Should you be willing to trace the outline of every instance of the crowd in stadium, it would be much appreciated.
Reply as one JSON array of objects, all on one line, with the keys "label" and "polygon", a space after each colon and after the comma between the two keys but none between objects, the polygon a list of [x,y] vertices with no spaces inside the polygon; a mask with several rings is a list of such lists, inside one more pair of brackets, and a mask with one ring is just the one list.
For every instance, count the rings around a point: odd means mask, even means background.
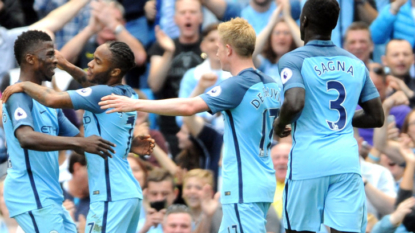
[{"label": "crowd in stadium", "polygon": [[[14,45],[19,35],[28,30],[40,30],[49,34],[53,39],[55,47],[66,60],[86,71],[97,47],[109,41],[118,41],[126,43],[135,55],[135,67],[125,75],[123,82],[131,86],[141,99],[160,99],[193,97],[210,91],[212,87],[232,76],[229,72],[222,71],[220,63],[216,56],[219,37],[218,23],[237,17],[245,19],[251,24],[257,35],[253,57],[257,69],[275,79],[280,79],[279,60],[283,55],[305,45],[300,36],[300,14],[306,0],[70,0],[0,0],[0,91],[17,82],[20,72],[15,57]],[[384,127],[373,129],[355,129],[354,134],[359,147],[361,174],[366,192],[367,224],[366,232],[380,233],[395,232],[415,232],[415,180],[415,59],[415,0],[338,0],[341,9],[339,19],[331,37],[335,45],[346,50],[365,63],[371,79],[379,93],[385,115]],[[222,213],[218,192],[221,186],[221,163],[224,123],[221,114],[212,115],[206,112],[184,117],[164,116],[138,112],[133,135],[150,135],[155,141],[155,147],[150,155],[129,154],[127,158],[134,176],[143,190],[143,199],[137,233],[175,232],[192,233],[199,224],[205,224],[211,233],[218,232],[221,223]],[[59,151],[59,180],[65,200],[63,204],[77,224],[79,232],[84,232],[90,203],[86,157],[73,151]],[[266,231],[276,233],[285,232],[282,222],[284,184],[292,141],[291,137],[273,139],[270,156],[273,162],[277,184],[273,203],[267,212]],[[0,233],[23,232],[10,216],[3,197],[3,181],[0,182]],[[53,81],[43,83],[50,88],[61,91],[78,89],[83,87],[64,71],[56,70]],[[0,128],[0,175],[3,180],[7,175],[8,159],[4,130]],[[65,115],[82,133],[83,123],[83,110],[63,109]],[[315,68],[322,73],[337,69],[349,72],[344,64],[332,62]],[[320,232],[329,232],[322,224]],[[182,231],[174,231],[180,225]]]}]

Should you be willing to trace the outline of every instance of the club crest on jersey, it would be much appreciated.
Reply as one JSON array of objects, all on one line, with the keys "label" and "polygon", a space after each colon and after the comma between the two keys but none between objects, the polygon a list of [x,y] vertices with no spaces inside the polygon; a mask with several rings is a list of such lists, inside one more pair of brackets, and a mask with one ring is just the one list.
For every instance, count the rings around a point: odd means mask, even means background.
[{"label": "club crest on jersey", "polygon": [[288,68],[284,68],[281,73],[280,75],[281,77],[282,83],[285,84],[292,76],[292,70]]},{"label": "club crest on jersey", "polygon": [[92,92],[92,89],[88,87],[89,88],[85,88],[77,90],[76,92],[82,96],[87,97],[85,96],[89,96]]},{"label": "club crest on jersey", "polygon": [[206,93],[209,95],[213,97],[216,97],[220,95],[221,93],[221,87],[219,86],[217,86],[215,87],[208,92]]},{"label": "club crest on jersey", "polygon": [[16,109],[14,113],[14,116],[15,120],[19,120],[27,118],[27,114],[23,109],[19,107],[19,108]]}]

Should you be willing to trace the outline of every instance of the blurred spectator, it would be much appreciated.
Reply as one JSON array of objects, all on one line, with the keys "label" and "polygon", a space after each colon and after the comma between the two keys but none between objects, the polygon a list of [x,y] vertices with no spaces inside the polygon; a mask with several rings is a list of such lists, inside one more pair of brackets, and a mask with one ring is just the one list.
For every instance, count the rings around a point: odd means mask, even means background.
[{"label": "blurred spectator", "polygon": [[[211,171],[200,169],[193,169],[186,173],[183,181],[183,185],[182,196],[190,210],[191,215],[193,220],[193,226],[197,228],[200,222],[203,217],[202,208],[202,204],[204,193],[203,187],[206,185],[213,187],[214,180],[213,179],[213,175]],[[211,228],[209,232],[215,233],[219,231],[221,214],[216,211],[215,214],[219,214],[220,216],[213,217],[212,221],[217,221],[210,224],[212,224]]]},{"label": "blurred spectator", "polygon": [[413,1],[409,0],[396,0],[383,8],[380,12],[377,18],[373,22],[370,27],[372,38],[375,44],[383,44],[387,42],[392,39],[403,39],[409,42],[411,48],[414,48],[415,44],[414,34],[415,32],[415,22],[413,14]]},{"label": "blurred spectator", "polygon": [[[87,216],[89,209],[90,200],[89,193],[88,178],[87,163],[85,155],[78,154],[74,152],[69,156],[69,165],[68,170],[72,175],[72,179],[62,184],[63,193],[65,201],[66,202],[70,201],[69,206],[71,202],[74,208],[73,213],[74,221],[79,221],[79,215]],[[70,213],[72,211],[68,210]]]},{"label": "blurred spectator", "polygon": [[192,218],[189,210],[186,206],[182,205],[171,205],[167,210],[163,220],[163,232],[166,233],[190,233],[192,232],[192,228],[191,224],[192,222]]},{"label": "blurred spectator", "polygon": [[[90,16],[90,10],[89,3],[86,7],[82,8],[76,16],[72,19],[60,30],[55,33],[55,43],[58,50],[59,50],[68,42],[80,32],[83,28],[87,26]],[[34,9],[37,13],[39,18],[43,18],[52,11],[70,1],[68,0],[35,0],[33,6]]]},{"label": "blurred spectator", "polygon": [[[408,105],[409,103],[407,96],[401,91],[396,92],[392,95],[388,97],[387,94],[388,82],[383,68],[381,64],[375,63],[371,63],[368,68],[369,70],[369,75],[371,79],[378,91],[383,104],[384,111],[386,116],[392,115],[397,126],[400,130],[403,125],[406,116],[411,110]],[[367,142],[371,145],[373,145],[374,129],[359,129],[359,133],[364,139]],[[385,117],[385,121],[392,118]],[[383,145],[379,145],[381,150]]]},{"label": "blurred spectator", "polygon": [[21,27],[10,30],[8,30],[0,26],[0,57],[2,58],[2,62],[0,64],[0,80],[6,75],[8,71],[16,66],[16,61],[14,57],[14,43],[19,35],[23,32],[29,30],[41,30],[47,32],[53,39],[54,37],[53,31],[54,32],[60,29],[68,22],[87,4],[89,0],[72,0],[67,3],[56,9],[49,14],[45,17],[37,22],[27,27]]},{"label": "blurred spectator", "polygon": [[[184,124],[181,128],[177,135],[179,142],[179,148],[182,150],[176,158],[178,166],[188,171],[197,168],[207,169],[213,172],[214,181],[217,181],[219,174],[219,163],[223,142],[223,135],[208,124],[204,122],[202,118],[194,115],[192,116],[184,117],[183,120]],[[212,186],[214,190],[218,190],[218,186],[214,185]]]},{"label": "blurred spectator", "polygon": [[17,27],[21,27],[25,25],[25,20],[24,15],[20,1],[16,0],[0,0],[0,25],[8,29],[16,28]]},{"label": "blurred spectator", "polygon": [[271,155],[275,171],[276,181],[277,179],[277,184],[275,193],[274,197],[274,201],[272,204],[278,215],[279,219],[282,219],[283,209],[283,193],[285,185],[285,179],[287,171],[287,167],[289,154],[292,146],[291,144],[284,143],[280,143],[271,148]]},{"label": "blurred spectator", "polygon": [[404,167],[400,165],[402,165],[403,164],[398,164],[393,161],[387,156],[384,154],[383,153],[380,157],[380,159],[379,164],[388,169],[391,173],[395,181],[396,186],[395,186],[396,193],[398,190],[399,184],[403,176],[404,171]]},{"label": "blurred spectator", "polygon": [[[125,23],[123,17],[124,10],[121,4],[115,1],[107,2],[99,2],[95,1],[91,3],[92,13],[88,26],[86,27],[77,35],[61,48],[61,53],[69,62],[73,63],[82,68],[87,68],[90,61],[94,58],[93,54],[97,47],[109,41],[115,41],[113,40],[124,42],[131,48],[134,54],[136,65],[142,65],[145,61],[146,57],[146,53],[140,42],[131,35],[123,26]],[[89,40],[95,34],[97,35],[93,41]],[[74,88],[72,87],[69,89],[78,89],[78,87]]]},{"label": "blurred spectator", "polygon": [[144,189],[148,186],[146,184],[147,180],[149,171],[145,163],[140,159],[138,155],[131,153],[129,153],[127,159],[135,179],[139,182],[141,188]]},{"label": "blurred spectator", "polygon": [[373,229],[372,233],[394,232],[398,228],[401,223],[403,223],[402,230],[399,232],[415,232],[415,209],[413,208],[415,205],[415,198],[412,197],[414,185],[415,161],[415,156],[411,148],[409,147],[411,143],[411,139],[406,135],[402,135],[400,147],[400,151],[403,156],[406,163],[404,174],[401,181],[396,202],[397,208],[393,213],[384,217]]},{"label": "blurred spectator", "polygon": [[374,47],[372,39],[370,33],[369,28],[366,23],[362,22],[353,22],[347,29],[344,38],[344,49],[351,53],[361,60],[365,63],[366,67],[369,67],[369,65],[372,61],[370,59],[370,55],[373,51]]},{"label": "blurred spectator", "polygon": [[[157,27],[156,34],[157,41],[148,52],[150,57],[150,71],[148,81],[150,87],[158,99],[174,98],[178,96],[180,84],[183,76],[187,70],[194,67],[202,62],[200,45],[201,43],[201,38],[199,30],[202,20],[201,3],[196,0],[177,0],[174,19],[180,30],[180,36],[173,40]],[[159,123],[160,129],[169,144],[170,153],[175,157],[179,152],[177,139],[174,135],[180,130],[175,121],[175,117],[171,116],[159,116]]]},{"label": "blurred spectator", "polygon": [[[163,220],[167,208],[172,205],[177,196],[178,192],[175,188],[173,177],[167,170],[163,169],[153,169],[149,174],[147,180],[147,188],[143,190],[144,198],[143,205],[145,205],[145,212],[142,212],[139,214],[145,216],[145,218],[140,218],[137,229],[139,233],[146,233],[144,232],[154,233],[163,232],[161,224]],[[158,211],[150,206],[155,202],[164,202],[164,207]]]},{"label": "blurred spectator", "polygon": [[415,91],[415,81],[410,75],[410,71],[411,67],[414,62],[414,57],[413,53],[412,48],[408,41],[399,39],[390,40],[386,46],[385,54],[382,58],[382,62],[384,66],[388,67],[390,70],[390,75],[391,75],[404,81],[407,86],[413,91]]},{"label": "blurred spectator", "polygon": [[[232,76],[230,73],[222,70],[220,62],[216,55],[217,49],[217,44],[219,40],[219,35],[217,30],[218,24],[212,24],[205,28],[202,33],[203,39],[200,46],[202,51],[206,57],[205,61],[202,64],[198,65],[194,68],[189,69],[185,74],[180,84],[179,95],[180,98],[188,98],[196,96],[199,94],[205,93],[224,80]],[[223,131],[223,118],[221,117],[217,118],[217,114],[213,116],[205,111],[196,115],[203,117],[208,122],[212,124],[217,129]],[[183,122],[183,117],[177,115],[176,121],[179,126],[181,126]]]},{"label": "blurred spectator", "polygon": [[247,20],[252,26],[258,35],[266,26],[277,5],[285,3],[291,5],[291,14],[294,19],[298,19],[301,11],[300,6],[300,2],[297,0],[250,0],[249,4],[241,10],[240,4],[236,3],[231,3],[230,1],[220,0],[202,0],[203,4],[217,16],[217,18],[223,21],[226,21],[236,17],[241,17]]},{"label": "blurred spectator", "polygon": [[355,137],[358,144],[359,149],[360,159],[361,173],[364,184],[366,196],[366,205],[368,214],[372,214],[376,217],[392,213],[394,209],[394,205],[396,196],[395,187],[395,183],[392,175],[389,170],[377,164],[370,163],[365,161],[366,155],[360,154],[362,146],[363,139],[359,135],[357,130],[355,130]]},{"label": "blurred spectator", "polygon": [[[277,63],[284,54],[304,45],[301,39],[299,28],[291,16],[289,1],[283,1],[273,13],[267,25],[257,37],[255,50],[253,56],[255,63],[259,70],[279,81],[280,77]],[[280,18],[281,11],[283,17]]]},{"label": "blurred spectator", "polygon": [[[332,32],[331,39],[337,47],[341,47],[344,45],[343,38],[346,33],[347,29],[351,24],[352,22],[357,21],[362,21],[369,25],[375,20],[378,14],[376,5],[375,1],[367,0],[351,0],[347,1],[337,0],[339,3],[341,9],[336,28]],[[301,0],[302,7],[307,0]],[[378,0],[376,0],[376,2],[381,2]]]},{"label": "blurred spectator", "polygon": [[125,14],[124,14],[126,22],[125,26],[128,31],[146,47],[154,40],[154,33],[153,24],[155,19],[156,13],[156,0],[141,1],[131,0],[122,0],[121,2],[125,10]]},{"label": "blurred spectator", "polygon": [[15,219],[9,217],[9,212],[6,206],[4,198],[4,181],[2,180],[0,180],[0,232],[3,233],[11,233],[15,232],[18,225]]}]

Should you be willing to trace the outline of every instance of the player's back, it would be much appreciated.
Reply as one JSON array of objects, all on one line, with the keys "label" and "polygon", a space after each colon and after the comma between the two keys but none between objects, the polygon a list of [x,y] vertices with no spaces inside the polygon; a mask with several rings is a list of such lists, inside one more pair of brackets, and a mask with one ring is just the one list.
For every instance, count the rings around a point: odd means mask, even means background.
[{"label": "player's back", "polygon": [[223,81],[220,85],[211,90],[208,94],[202,97],[208,104],[212,112],[222,111],[225,119],[224,148],[222,163],[222,177],[221,200],[222,204],[237,203],[264,202],[272,202],[274,195],[276,183],[275,178],[275,173],[270,155],[270,149],[272,138],[272,125],[275,118],[278,114],[281,105],[280,100],[280,96],[282,89],[282,85],[270,77],[257,70],[251,69],[246,69],[236,76]]},{"label": "player's back", "polygon": [[362,94],[365,84],[370,80],[364,63],[346,51],[337,47],[330,41],[311,41],[306,45],[284,56],[280,65],[281,79],[284,84],[284,90],[298,86],[298,82],[290,82],[291,78],[296,79],[296,70],[300,70],[305,90],[305,104],[300,116],[292,125],[293,146],[290,155],[289,170],[287,174],[290,179],[306,179],[342,173],[360,173],[358,149],[356,141],[353,136],[352,120],[358,103],[364,98]]},{"label": "player's back", "polygon": [[47,151],[47,152],[31,150],[22,148],[18,140],[15,135],[15,130],[23,126],[30,126],[35,131],[47,134],[54,136],[58,136],[60,131],[58,120],[59,114],[63,114],[61,110],[54,109],[46,107],[34,100],[24,93],[17,93],[12,95],[6,104],[3,104],[3,124],[5,132],[9,157],[9,165],[8,174],[6,178],[4,193],[6,203],[11,217],[35,209],[40,209],[51,204],[62,203],[63,199],[62,190],[59,184],[59,174],[58,151]]},{"label": "player's back", "polygon": [[101,98],[112,93],[138,99],[137,94],[133,91],[131,87],[124,85],[115,86],[113,87],[105,85],[98,85],[92,87],[69,92],[75,109],[85,109],[83,120],[85,129],[85,137],[93,135],[99,135],[104,139],[115,144],[113,158],[109,158],[105,160],[94,154],[85,153],[87,158],[87,164],[89,180],[89,186],[91,202],[102,201],[114,201],[132,198],[142,198],[142,194],[141,189],[137,181],[133,176],[127,158],[133,138],[133,133],[137,112],[117,113],[107,114],[99,107],[98,103]]}]

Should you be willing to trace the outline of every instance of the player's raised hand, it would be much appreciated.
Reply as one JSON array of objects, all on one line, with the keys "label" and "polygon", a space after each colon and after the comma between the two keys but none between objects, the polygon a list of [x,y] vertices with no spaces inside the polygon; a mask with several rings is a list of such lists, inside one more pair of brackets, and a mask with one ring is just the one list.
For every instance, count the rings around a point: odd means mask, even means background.
[{"label": "player's raised hand", "polygon": [[58,63],[57,66],[59,69],[64,70],[64,68],[69,62],[61,53],[60,51],[56,50],[55,49],[55,53],[54,55],[57,60]]},{"label": "player's raised hand", "polygon": [[10,96],[15,93],[23,92],[24,90],[23,88],[24,82],[20,82],[10,86],[8,86],[2,94],[2,95],[1,99],[3,103],[6,103]]},{"label": "player's raised hand", "polygon": [[136,100],[129,98],[125,96],[121,96],[112,94],[107,96],[103,97],[99,103],[101,107],[101,109],[107,109],[114,108],[106,112],[107,113],[122,112],[126,112],[135,111],[134,105],[140,100]]},{"label": "player's raised hand", "polygon": [[211,185],[207,184],[203,187],[203,192],[201,197],[199,198],[202,200],[201,204],[202,212],[209,217],[212,217],[219,205],[220,192],[216,193],[213,197],[213,190]]},{"label": "player's raised hand", "polygon": [[148,135],[144,135],[146,136],[138,136],[134,137],[134,138],[131,145],[131,152],[132,152],[139,155],[148,155],[152,154],[153,150],[154,146],[155,147],[155,140]]},{"label": "player's raised hand", "polygon": [[98,136],[94,135],[90,136],[82,139],[83,150],[89,153],[96,154],[105,159],[109,158],[108,157],[112,158],[111,151],[114,155],[116,153],[112,147],[116,147],[114,146],[116,145]]},{"label": "player's raised hand", "polygon": [[157,41],[162,48],[166,51],[171,52],[173,53],[175,50],[175,45],[172,39],[161,30],[159,26],[156,26],[155,29],[155,33]]}]

